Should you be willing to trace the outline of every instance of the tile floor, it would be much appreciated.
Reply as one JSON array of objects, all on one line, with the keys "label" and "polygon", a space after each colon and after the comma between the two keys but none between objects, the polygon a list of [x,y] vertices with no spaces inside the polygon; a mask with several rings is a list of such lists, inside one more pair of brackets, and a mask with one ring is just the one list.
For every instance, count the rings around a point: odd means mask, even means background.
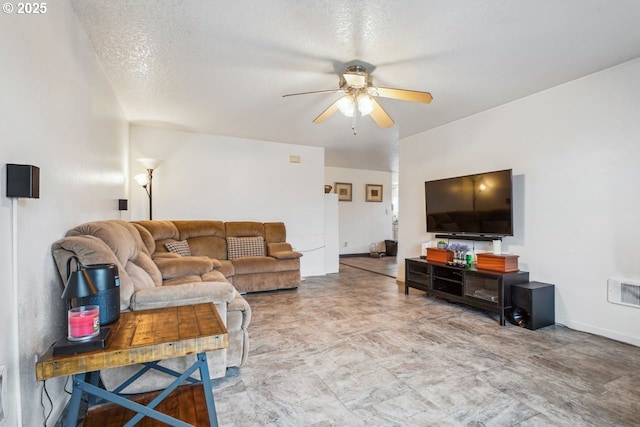
[{"label": "tile floor", "polygon": [[243,368],[230,370],[226,378],[215,381],[214,392],[221,426],[630,426],[640,426],[640,348],[572,330],[558,325],[534,331],[511,326],[500,327],[494,315],[435,299],[413,290],[407,297],[395,279],[341,264],[340,274],[307,278],[298,290],[246,295],[253,311],[253,320],[250,326],[251,348],[248,362]]},{"label": "tile floor", "polygon": [[340,264],[362,269],[395,278],[397,275],[398,266],[396,257],[386,256],[378,258],[368,256],[364,256],[360,257],[340,257]]}]

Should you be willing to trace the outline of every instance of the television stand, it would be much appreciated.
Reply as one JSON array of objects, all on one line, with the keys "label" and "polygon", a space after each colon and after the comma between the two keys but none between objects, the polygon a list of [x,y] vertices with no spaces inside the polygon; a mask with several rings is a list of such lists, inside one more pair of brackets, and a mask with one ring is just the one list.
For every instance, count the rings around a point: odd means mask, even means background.
[{"label": "television stand", "polygon": [[487,270],[481,270],[474,267],[458,267],[418,258],[405,259],[405,293],[407,295],[410,287],[424,291],[429,295],[439,297],[451,302],[461,303],[495,313],[500,314],[500,325],[505,326],[505,315],[512,308],[511,285],[529,283],[529,273],[525,271],[507,272],[499,272]]}]

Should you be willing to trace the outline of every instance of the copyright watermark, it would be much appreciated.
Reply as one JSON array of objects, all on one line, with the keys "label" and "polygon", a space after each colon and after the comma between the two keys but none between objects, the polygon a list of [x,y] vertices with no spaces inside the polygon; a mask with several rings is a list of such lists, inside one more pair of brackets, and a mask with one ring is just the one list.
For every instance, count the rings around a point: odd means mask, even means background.
[{"label": "copyright watermark", "polygon": [[2,9],[5,14],[10,14],[15,12],[17,14],[24,14],[28,15],[45,14],[47,11],[47,2],[27,2],[25,3],[21,2],[13,4],[13,3],[8,2],[3,4]]}]

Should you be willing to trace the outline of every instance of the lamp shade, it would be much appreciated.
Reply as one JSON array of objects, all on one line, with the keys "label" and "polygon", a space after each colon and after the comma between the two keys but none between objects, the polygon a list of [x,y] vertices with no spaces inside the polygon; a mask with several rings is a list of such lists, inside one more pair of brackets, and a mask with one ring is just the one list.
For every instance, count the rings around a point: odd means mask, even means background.
[{"label": "lamp shade", "polygon": [[98,289],[86,270],[84,269],[80,269],[71,273],[68,278],[61,298],[65,299],[79,298],[88,296],[98,292]]},{"label": "lamp shade", "polygon": [[[87,271],[76,256],[70,256],[67,261],[67,279],[64,291],[63,290],[62,298],[68,300],[74,298],[79,298],[88,296],[97,293],[99,290],[95,284]],[[75,261],[77,267],[75,271],[71,272],[71,261]]]},{"label": "lamp shade", "polygon": [[144,187],[145,186],[148,184],[148,175],[146,174],[138,174],[134,176],[134,178],[138,184]]},{"label": "lamp shade", "polygon": [[349,95],[345,95],[337,101],[337,106],[340,111],[344,115],[348,117],[353,117],[355,110],[355,105],[354,101],[353,96]]},{"label": "lamp shade", "polygon": [[368,94],[360,94],[358,97],[358,109],[363,117],[369,114],[373,110],[374,106],[373,102],[371,98]]},{"label": "lamp shade", "polygon": [[155,159],[149,158],[141,158],[136,160],[143,165],[146,169],[150,169],[153,170],[157,168],[162,162],[162,160]]}]

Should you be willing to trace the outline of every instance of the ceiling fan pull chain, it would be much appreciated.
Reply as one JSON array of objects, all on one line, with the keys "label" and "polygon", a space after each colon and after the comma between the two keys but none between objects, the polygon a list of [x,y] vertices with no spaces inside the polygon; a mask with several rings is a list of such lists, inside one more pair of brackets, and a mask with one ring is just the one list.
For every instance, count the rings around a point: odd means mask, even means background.
[{"label": "ceiling fan pull chain", "polygon": [[354,111],[354,113],[352,117],[352,126],[353,134],[356,135],[357,135],[357,131],[356,127],[357,123],[357,111]]},{"label": "ceiling fan pull chain", "polygon": [[353,95],[353,101],[354,109],[352,119],[352,126],[353,134],[357,136],[357,118],[359,111],[357,102],[358,90],[359,89],[356,89]]}]

